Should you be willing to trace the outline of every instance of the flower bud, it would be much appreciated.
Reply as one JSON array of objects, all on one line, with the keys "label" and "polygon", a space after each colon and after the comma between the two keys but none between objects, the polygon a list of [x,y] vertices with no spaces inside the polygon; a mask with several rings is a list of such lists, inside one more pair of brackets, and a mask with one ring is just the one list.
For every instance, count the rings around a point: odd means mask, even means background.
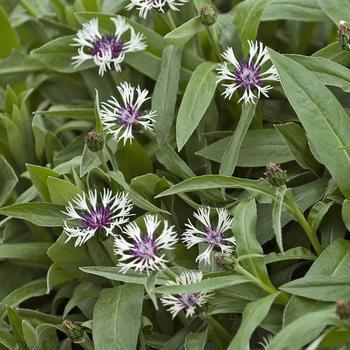
[{"label": "flower bud", "polygon": [[216,264],[223,267],[223,268],[231,269],[234,262],[233,258],[229,255],[229,254],[221,252],[218,252],[214,254],[214,260]]},{"label": "flower bud", "polygon": [[98,134],[94,131],[92,131],[88,133],[86,137],[86,144],[90,151],[95,152],[100,151],[103,149],[104,143],[103,138]]},{"label": "flower bud", "polygon": [[274,186],[279,187],[285,185],[287,182],[287,172],[281,169],[280,166],[274,163],[270,163],[266,166],[266,170],[264,174],[267,181]]},{"label": "flower bud", "polygon": [[200,8],[200,13],[202,24],[208,26],[212,25],[216,22],[217,16],[217,12],[213,5],[205,4]]},{"label": "flower bud", "polygon": [[85,334],[83,327],[79,324],[68,320],[64,320],[62,326],[63,324],[63,327],[70,339],[75,343],[82,343],[84,340],[84,332]]},{"label": "flower bud", "polygon": [[344,320],[350,318],[350,305],[348,301],[342,300],[337,300],[336,303],[336,312],[340,319]]},{"label": "flower bud", "polygon": [[350,26],[347,22],[343,21],[340,21],[338,27],[338,39],[343,50],[350,51]]}]

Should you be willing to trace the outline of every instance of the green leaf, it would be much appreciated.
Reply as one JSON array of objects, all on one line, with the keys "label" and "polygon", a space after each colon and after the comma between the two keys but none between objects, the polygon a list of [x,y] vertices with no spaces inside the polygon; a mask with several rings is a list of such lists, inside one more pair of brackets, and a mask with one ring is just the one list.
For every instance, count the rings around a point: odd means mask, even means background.
[{"label": "green leaf", "polygon": [[[289,100],[305,129],[308,136],[320,158],[332,175],[340,189],[346,196],[350,196],[350,178],[348,175],[350,171],[350,158],[349,151],[341,148],[350,145],[350,125],[348,121],[349,117],[332,93],[310,72],[298,63],[275,52],[270,50],[271,59],[276,67],[281,79],[281,83]],[[342,164],[341,168],[338,164]]]},{"label": "green leaf", "polygon": [[343,202],[341,214],[342,214],[342,218],[345,225],[348,231],[350,231],[350,201],[346,199]]},{"label": "green leaf", "polygon": [[0,259],[19,260],[34,262],[43,264],[47,266],[49,262],[47,255],[47,251],[50,245],[49,243],[39,242],[33,243],[22,243],[0,244]]},{"label": "green leaf", "polygon": [[27,164],[27,168],[32,182],[43,199],[45,201],[49,202],[50,200],[50,194],[47,185],[47,181],[48,177],[59,177],[59,174],[49,168],[39,166],[30,164]]},{"label": "green leaf", "polygon": [[127,284],[111,289],[104,289],[101,293],[94,308],[93,321],[93,334],[95,350],[115,350],[136,349],[138,336],[141,324],[141,317],[143,301],[143,286],[132,284]]},{"label": "green leaf", "polygon": [[20,48],[20,43],[16,32],[12,27],[6,12],[2,6],[0,4],[0,30],[1,34],[0,41],[0,58],[3,58],[9,56],[13,48]]},{"label": "green leaf", "polygon": [[292,154],[293,154],[296,161],[302,168],[310,170],[319,175],[321,171],[321,166],[315,159],[310,150],[308,145],[308,141],[304,129],[297,124],[292,122],[284,124],[275,126],[278,131],[284,139]]},{"label": "green leaf", "polygon": [[229,345],[228,350],[245,350],[249,348],[250,340],[252,335],[255,330],[265,318],[269,311],[272,304],[278,295],[280,293],[274,293],[258,300],[250,303],[245,307],[242,317],[242,320],[239,328],[234,337]]},{"label": "green leaf", "polygon": [[242,113],[236,128],[224,152],[222,160],[219,171],[219,174],[229,176],[233,174],[238,161],[238,157],[243,140],[246,134],[255,114],[256,104],[245,104],[242,108]]},{"label": "green leaf", "polygon": [[263,18],[264,21],[286,20],[315,22],[319,22],[326,21],[327,18],[317,3],[317,0],[271,0],[264,13]]},{"label": "green leaf", "polygon": [[0,214],[12,217],[14,218],[26,220],[34,224],[39,226],[50,227],[58,227],[63,225],[63,221],[65,216],[61,211],[65,208],[51,203],[39,203],[24,203],[11,205],[6,207],[0,208]]},{"label": "green leaf", "polygon": [[29,349],[33,349],[37,341],[37,334],[34,327],[27,321],[23,319],[22,323],[23,337],[25,341],[25,342]]},{"label": "green leaf", "polygon": [[200,122],[206,111],[214,95],[216,88],[216,76],[213,70],[215,68],[215,64],[210,62],[205,62],[200,64],[193,73],[185,91],[178,113],[176,123],[176,140],[178,149],[181,150]]},{"label": "green leaf", "polygon": [[[236,165],[240,167],[257,167],[266,166],[267,163],[273,162],[277,164],[284,163],[293,160],[294,158],[282,137],[273,129],[251,129],[253,130],[248,130],[243,140],[239,153],[237,163]],[[196,152],[196,154],[216,162],[222,162],[223,155],[232,137],[225,137]]]},{"label": "green leaf", "polygon": [[333,20],[333,21],[337,26],[341,20],[347,20],[350,16],[350,5],[349,1],[345,0],[338,0],[335,2],[331,0],[317,0],[318,3],[321,8],[328,17]]},{"label": "green leaf", "polygon": [[7,161],[1,154],[0,156],[0,182],[2,185],[0,191],[0,206],[4,204],[7,200],[14,190],[18,181],[18,179],[15,172],[11,166]]},{"label": "green leaf", "polygon": [[157,112],[156,122],[154,127],[156,136],[158,143],[161,147],[165,144],[169,136],[170,132],[175,116],[175,110],[180,74],[182,47],[170,46],[164,48],[162,56],[162,62],[160,72],[155,85],[152,97],[152,110]]},{"label": "green leaf", "polygon": [[[247,255],[248,256],[252,254],[263,255],[263,251],[255,236],[256,223],[257,217],[256,204],[254,199],[244,199],[236,206],[234,213],[234,220],[232,226],[232,230],[236,239],[236,252],[238,257]],[[242,261],[242,265],[252,274],[264,283],[270,283],[266,267],[261,258],[251,257]]]},{"label": "green leaf", "polygon": [[307,313],[289,324],[285,327],[273,338],[271,342],[266,348],[266,350],[291,350],[300,349],[313,340],[322,332],[325,327],[336,323],[338,319],[335,314],[334,310],[325,310],[327,311],[322,311]]},{"label": "green leaf", "polygon": [[155,289],[154,291],[159,294],[168,294],[191,293],[202,292],[207,291],[211,291],[228,287],[244,283],[251,282],[246,278],[239,275],[226,275],[228,276],[223,276],[206,278],[199,282],[186,285],[180,285],[162,286]]},{"label": "green leaf", "polygon": [[297,260],[301,259],[308,260],[316,260],[316,255],[315,255],[305,248],[303,247],[295,247],[281,253],[272,252],[264,256],[264,260],[265,264],[275,263],[275,262],[291,260]]},{"label": "green leaf", "polygon": [[346,92],[350,92],[350,73],[348,69],[344,67],[340,64],[333,62],[329,59],[320,57],[311,57],[299,55],[288,55],[285,57],[291,58],[302,65],[309,70],[326,85],[339,87]]},{"label": "green leaf", "polygon": [[204,25],[202,23],[200,16],[198,16],[191,19],[175,29],[168,33],[164,37],[169,44],[176,45],[182,45],[186,43],[188,41],[196,34],[201,31],[205,29]]},{"label": "green leaf", "polygon": [[208,329],[204,330],[206,331],[200,332],[190,332],[187,336],[185,340],[185,350],[204,350],[207,338]]},{"label": "green leaf", "polygon": [[269,4],[270,0],[246,0],[234,7],[233,14],[233,19],[236,26],[239,32],[241,38],[246,52],[248,51],[248,47],[247,40],[255,40],[257,35],[259,25],[264,11],[268,4]]},{"label": "green leaf", "polygon": [[349,65],[350,61],[350,56],[347,51],[344,51],[341,47],[338,41],[336,41],[321,49],[312,54],[313,57],[322,57],[345,66]]},{"label": "green leaf", "polygon": [[274,201],[272,213],[272,222],[273,228],[278,246],[280,251],[283,253],[284,252],[283,245],[282,233],[281,218],[284,196],[287,190],[287,189],[285,186],[278,188],[276,190],[276,200]]},{"label": "green leaf", "polygon": [[341,277],[334,276],[314,275],[312,276],[307,276],[290,282],[281,286],[280,289],[294,295],[305,297],[312,299],[324,301],[330,301],[334,302],[340,299],[347,300],[350,294],[350,279],[346,276],[339,276]]},{"label": "green leaf", "polygon": [[47,185],[51,200],[53,203],[61,205],[67,205],[69,201],[71,201],[76,195],[84,193],[80,188],[73,184],[68,181],[49,176],[47,180]]},{"label": "green leaf", "polygon": [[0,317],[6,310],[6,306],[14,307],[18,305],[24,301],[34,297],[45,295],[46,291],[46,283],[45,279],[39,279],[34,281],[30,282],[8,294],[0,303]]}]

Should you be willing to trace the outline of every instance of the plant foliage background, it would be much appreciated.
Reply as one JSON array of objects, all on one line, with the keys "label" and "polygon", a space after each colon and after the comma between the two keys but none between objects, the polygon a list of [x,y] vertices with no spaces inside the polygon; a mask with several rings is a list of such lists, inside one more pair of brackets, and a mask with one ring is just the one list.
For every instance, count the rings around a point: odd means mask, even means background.
[{"label": "plant foliage background", "polygon": [[[219,11],[214,25],[202,25],[200,11],[206,0],[192,0],[171,13],[173,24],[168,15],[152,10],[145,19],[138,16],[137,10],[127,11],[128,0],[0,0],[0,236],[0,349],[88,349],[105,350],[160,349],[221,349],[244,350],[348,349],[350,341],[349,307],[350,291],[350,247],[347,231],[350,225],[350,127],[348,94],[350,90],[350,53],[342,48],[337,39],[337,27],[340,20],[350,21],[350,1],[344,0],[218,0],[213,3]],[[167,254],[167,268],[176,275],[184,271],[200,270],[204,276],[202,282],[176,287],[168,286],[169,273],[121,272],[113,248],[113,238],[103,239],[96,236],[77,248],[63,230],[65,206],[80,192],[103,188],[127,192],[134,206],[132,220],[142,225],[142,218],[147,212],[169,221],[181,239],[189,218],[196,225],[192,215],[199,207],[224,208],[234,217],[231,234],[236,238],[235,251],[208,264],[195,260],[204,247],[186,248],[181,240]],[[247,40],[257,39],[266,45],[281,80],[274,83],[268,99],[263,96],[254,104],[237,103],[238,98],[226,99],[221,95],[224,89],[217,81],[215,69],[226,47],[232,47],[237,57],[245,57],[248,52]],[[101,133],[98,103],[117,93],[115,87],[124,81],[149,89],[151,98],[146,107],[157,112],[154,130],[138,130],[132,143],[117,142],[104,132],[104,149],[93,153],[86,145],[85,136],[93,129]],[[96,17],[105,33],[114,29],[109,18],[122,15],[136,31],[143,34],[147,49],[127,54],[120,73],[110,69],[101,77],[92,62],[76,67],[72,66],[72,57],[78,52],[71,42],[82,24]],[[158,300],[165,293],[199,293],[211,293],[207,303],[191,317],[172,317]],[[288,172],[287,186],[275,186],[264,179],[265,168],[272,161]]]}]

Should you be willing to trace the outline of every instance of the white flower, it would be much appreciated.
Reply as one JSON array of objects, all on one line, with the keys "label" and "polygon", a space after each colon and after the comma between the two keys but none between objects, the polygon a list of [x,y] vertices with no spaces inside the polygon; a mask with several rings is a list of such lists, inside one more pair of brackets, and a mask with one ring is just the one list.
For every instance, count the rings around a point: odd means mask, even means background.
[{"label": "white flower", "polygon": [[[99,66],[99,75],[103,76],[106,71],[114,68],[117,72],[122,70],[120,65],[124,60],[126,53],[139,51],[145,49],[146,45],[143,41],[143,34],[138,33],[127,23],[123,17],[119,16],[112,18],[111,19],[115,26],[115,32],[107,34],[100,34],[98,20],[96,17],[84,24],[82,29],[77,33],[72,46],[78,46],[78,55],[73,57],[73,65],[76,67],[88,60],[93,60],[96,65]],[[127,35],[130,38],[128,42],[123,36],[129,31],[131,33]]]},{"label": "white flower", "polygon": [[127,8],[125,9],[131,10],[136,7],[139,12],[139,16],[143,18],[147,18],[148,12],[152,9],[154,9],[162,13],[166,12],[169,9],[176,11],[178,11],[178,7],[183,5],[189,1],[190,0],[131,0],[129,5],[125,7]]},{"label": "white flower", "polygon": [[[161,297],[161,302],[167,309],[172,315],[172,318],[175,318],[178,313],[182,310],[186,311],[186,317],[194,316],[193,315],[198,307],[199,308],[203,306],[212,295],[205,292],[201,292],[199,293],[184,293],[176,295],[166,294]],[[201,281],[203,276],[201,272],[189,271],[191,272],[184,272],[177,276],[175,282],[172,281],[167,284],[169,285],[186,285],[196,283]]]},{"label": "white flower", "polygon": [[210,207],[205,208],[200,208],[192,215],[199,220],[204,227],[202,230],[195,227],[190,221],[185,225],[186,229],[183,235],[182,241],[186,244],[187,248],[189,248],[197,244],[202,243],[206,244],[207,248],[197,257],[196,261],[210,263],[210,256],[214,248],[219,248],[224,253],[231,253],[235,244],[235,238],[232,236],[228,238],[224,237],[224,232],[230,229],[233,220],[226,209],[216,209],[218,220],[216,227],[211,224],[210,217]]},{"label": "white flower", "polygon": [[107,132],[113,135],[113,139],[117,141],[122,139],[125,145],[127,141],[133,139],[133,128],[136,126],[140,126],[146,129],[152,129],[156,112],[152,111],[143,114],[140,109],[145,101],[149,100],[147,89],[141,90],[139,86],[136,89],[126,82],[123,82],[117,88],[122,100],[120,103],[113,95],[107,102],[101,102],[100,118]]},{"label": "white flower", "polygon": [[263,337],[262,340],[262,342],[259,342],[259,346],[260,345],[264,348],[262,349],[267,349],[267,348],[272,341],[273,340],[273,336],[270,332],[267,337]]},{"label": "white flower", "polygon": [[243,95],[239,101],[244,100],[245,103],[255,103],[255,100],[260,97],[261,94],[268,98],[268,91],[272,89],[272,86],[264,84],[266,80],[275,81],[279,81],[279,77],[277,71],[273,65],[272,65],[267,69],[263,66],[270,58],[266,47],[260,42],[247,41],[250,47],[249,54],[249,59],[246,61],[242,61],[239,63],[235,56],[231,47],[227,48],[226,50],[222,55],[223,58],[228,61],[230,68],[225,61],[225,63],[219,65],[218,72],[218,83],[222,81],[227,81],[228,83],[222,85],[226,88],[223,93],[224,97],[230,99],[235,91],[239,89],[243,91]]},{"label": "white flower", "polygon": [[115,254],[119,256],[119,261],[118,266],[121,267],[121,272],[126,273],[129,269],[141,272],[145,270],[147,274],[151,271],[163,269],[167,261],[165,258],[164,250],[174,249],[178,240],[176,232],[174,230],[174,226],[170,226],[166,220],[163,220],[163,228],[159,236],[155,233],[161,222],[157,220],[156,216],[148,214],[144,217],[144,221],[146,229],[146,233],[141,232],[140,228],[134,221],[123,228],[123,235],[116,236],[114,242]]},{"label": "white flower", "polygon": [[79,222],[77,226],[68,225],[67,221],[64,222],[64,230],[68,237],[66,242],[73,238],[76,238],[75,246],[79,246],[83,244],[92,237],[93,237],[96,232],[104,233],[105,236],[113,235],[113,229],[122,225],[128,222],[131,215],[132,205],[126,193],[122,192],[113,195],[110,189],[104,189],[102,194],[100,192],[100,204],[98,200],[97,190],[93,191],[90,190],[88,196],[84,193],[75,197],[72,202],[68,202],[65,213],[69,218],[68,220],[75,220]]}]

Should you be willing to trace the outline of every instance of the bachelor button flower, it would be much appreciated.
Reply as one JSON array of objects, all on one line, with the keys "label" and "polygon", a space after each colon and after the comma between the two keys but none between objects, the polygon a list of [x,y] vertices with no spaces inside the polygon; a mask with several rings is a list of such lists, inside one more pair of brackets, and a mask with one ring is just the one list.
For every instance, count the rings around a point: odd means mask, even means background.
[{"label": "bachelor button flower", "polygon": [[130,223],[123,228],[123,236],[121,235],[116,236],[114,242],[115,254],[119,256],[119,262],[118,266],[121,267],[121,272],[126,273],[129,269],[141,272],[146,270],[147,274],[151,271],[163,269],[167,261],[164,257],[165,255],[163,251],[173,249],[178,240],[174,227],[169,225],[167,221],[163,219],[163,228],[159,236],[155,233],[160,224],[156,216],[148,214],[144,217],[144,221],[146,229],[146,233],[141,232],[140,227],[134,222]]},{"label": "bachelor button flower", "polygon": [[[197,308],[201,308],[207,301],[211,295],[207,293],[203,292],[197,293],[182,293],[177,295],[165,294],[161,297],[161,302],[167,309],[172,315],[172,318],[175,318],[178,313],[183,309],[186,313],[186,317],[193,316]],[[184,272],[177,276],[175,282],[169,282],[168,285],[187,285],[199,282],[202,280],[202,273],[200,272],[190,271],[192,272]]]},{"label": "bachelor button flower", "polygon": [[108,133],[112,134],[114,140],[118,141],[124,139],[124,146],[127,141],[133,139],[133,128],[138,125],[146,129],[152,129],[156,112],[151,111],[147,113],[142,113],[140,109],[143,103],[149,99],[147,89],[141,90],[139,86],[136,89],[126,82],[120,84],[117,88],[121,97],[122,102],[121,103],[113,96],[106,102],[101,103],[100,117],[102,122]]},{"label": "bachelor button flower", "polygon": [[224,238],[224,232],[230,229],[233,220],[226,209],[216,209],[218,216],[218,222],[216,227],[213,226],[210,221],[210,208],[200,208],[192,215],[203,224],[204,228],[201,230],[196,228],[190,221],[185,225],[186,229],[183,235],[182,241],[186,244],[188,249],[197,244],[202,243],[207,244],[207,248],[195,259],[200,262],[210,263],[210,256],[214,248],[219,248],[224,253],[231,253],[236,239],[232,236],[228,238]]},{"label": "bachelor button flower", "polygon": [[222,85],[226,88],[223,93],[224,97],[230,99],[235,91],[239,89],[243,91],[243,95],[239,101],[244,100],[245,103],[255,103],[256,98],[259,98],[261,94],[268,98],[268,92],[273,86],[263,84],[266,80],[275,81],[279,81],[279,76],[274,66],[272,65],[267,69],[263,69],[263,65],[269,60],[269,55],[266,47],[261,42],[256,42],[248,41],[250,50],[249,51],[249,59],[246,61],[238,62],[231,47],[227,48],[226,50],[222,55],[224,59],[228,61],[230,68],[226,62],[220,65],[218,71],[219,74],[217,82],[228,81],[228,83]]},{"label": "bachelor button flower", "polygon": [[259,342],[259,345],[261,345],[263,349],[267,349],[267,348],[271,342],[272,342],[273,338],[272,334],[268,334],[268,336],[262,338],[262,342]]},{"label": "bachelor button flower", "polygon": [[[78,46],[78,55],[73,57],[73,63],[76,68],[84,62],[92,59],[97,66],[99,66],[99,75],[103,76],[106,71],[114,68],[117,71],[121,71],[120,65],[123,61],[126,53],[138,51],[145,49],[146,45],[143,41],[143,35],[135,32],[135,31],[120,15],[115,18],[111,18],[111,20],[115,26],[115,32],[104,35],[101,34],[99,30],[98,19],[95,18],[84,24],[82,29],[78,31],[77,36],[72,40],[74,41],[73,46]],[[129,31],[130,33],[128,42],[122,36]]]},{"label": "bachelor button flower", "polygon": [[159,12],[163,13],[170,9],[176,11],[178,10],[178,7],[183,5],[190,0],[131,0],[129,5],[125,9],[131,10],[136,7],[139,12],[139,16],[143,18],[146,18],[148,13],[151,9],[155,9]]},{"label": "bachelor button flower", "polygon": [[68,203],[65,214],[69,217],[70,220],[78,220],[80,223],[76,226],[69,226],[66,220],[64,224],[64,230],[68,236],[66,242],[73,238],[76,238],[75,246],[79,246],[83,244],[97,233],[102,234],[106,237],[113,234],[113,229],[127,223],[131,214],[132,205],[126,193],[121,192],[114,196],[110,190],[104,189],[100,195],[101,203],[98,202],[98,198],[97,191],[90,191],[87,197],[85,193],[77,195],[72,201]]}]

